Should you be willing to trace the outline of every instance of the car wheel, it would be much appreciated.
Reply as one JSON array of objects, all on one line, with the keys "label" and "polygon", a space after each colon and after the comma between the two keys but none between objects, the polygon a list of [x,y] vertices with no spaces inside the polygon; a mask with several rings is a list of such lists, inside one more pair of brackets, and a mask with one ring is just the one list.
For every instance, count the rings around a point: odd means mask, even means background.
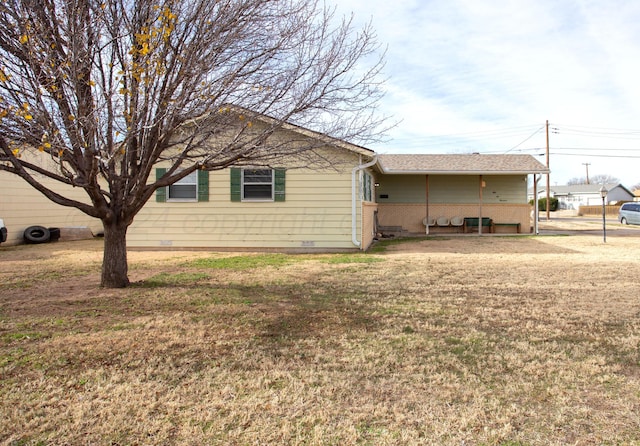
[{"label": "car wheel", "polygon": [[624,217],[622,217],[620,221],[621,223],[622,224],[627,225],[628,223],[627,219]]},{"label": "car wheel", "polygon": [[44,243],[50,241],[50,232],[47,228],[40,226],[32,226],[25,229],[23,236],[26,243],[35,244]]}]

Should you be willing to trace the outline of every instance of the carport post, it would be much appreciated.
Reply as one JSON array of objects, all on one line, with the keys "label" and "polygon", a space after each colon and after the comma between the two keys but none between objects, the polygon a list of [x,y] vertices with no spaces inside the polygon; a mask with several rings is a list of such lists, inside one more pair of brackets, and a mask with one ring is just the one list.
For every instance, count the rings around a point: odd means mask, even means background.
[{"label": "carport post", "polygon": [[425,203],[426,205],[426,218],[425,222],[426,230],[426,235],[429,235],[429,174],[425,175],[426,185],[426,191],[425,189],[426,197]]},{"label": "carport post", "polygon": [[479,214],[478,227],[479,235],[482,235],[482,208],[483,194],[483,190],[484,184],[482,175],[479,175]]}]

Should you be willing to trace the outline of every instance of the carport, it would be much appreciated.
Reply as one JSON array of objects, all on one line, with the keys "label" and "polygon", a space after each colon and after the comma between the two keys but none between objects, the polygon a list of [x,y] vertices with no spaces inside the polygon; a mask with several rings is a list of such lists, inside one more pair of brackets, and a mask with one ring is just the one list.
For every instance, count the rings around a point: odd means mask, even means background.
[{"label": "carport", "polygon": [[[378,219],[381,226],[399,228],[401,232],[414,233],[454,232],[450,221],[456,217],[465,219],[464,232],[469,232],[469,223],[476,223],[475,230],[478,234],[509,231],[514,229],[523,232],[529,232],[531,225],[531,210],[527,197],[527,186],[537,175],[547,173],[548,169],[530,155],[491,155],[469,154],[465,155],[379,155],[376,167],[376,200],[378,204]],[[444,224],[437,224],[439,219]]]}]

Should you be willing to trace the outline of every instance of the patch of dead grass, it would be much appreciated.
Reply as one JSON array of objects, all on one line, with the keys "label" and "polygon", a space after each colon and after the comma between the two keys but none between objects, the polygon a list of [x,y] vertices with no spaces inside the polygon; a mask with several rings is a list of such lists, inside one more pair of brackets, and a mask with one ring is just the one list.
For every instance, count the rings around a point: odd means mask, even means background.
[{"label": "patch of dead grass", "polygon": [[[640,436],[640,302],[633,293],[640,238],[611,238],[605,246],[596,236],[434,239],[390,246],[371,263],[357,256],[291,256],[276,263],[243,259],[192,264],[193,258],[216,259],[238,255],[195,252],[131,253],[132,278],[137,282],[127,290],[98,290],[100,249],[97,242],[34,246],[0,251],[4,279],[0,286],[0,442],[7,444],[431,444],[542,445],[639,444]],[[216,267],[227,264],[251,264],[251,268]]]}]

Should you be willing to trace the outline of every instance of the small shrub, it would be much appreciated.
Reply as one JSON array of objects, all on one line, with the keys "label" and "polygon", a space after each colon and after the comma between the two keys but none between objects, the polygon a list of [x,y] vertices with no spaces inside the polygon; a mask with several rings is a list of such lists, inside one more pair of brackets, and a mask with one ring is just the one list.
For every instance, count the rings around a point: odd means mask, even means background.
[{"label": "small shrub", "polygon": [[[559,201],[556,197],[551,197],[550,200],[550,211],[557,211],[559,205]],[[541,211],[545,211],[547,210],[546,203],[546,198],[542,198],[538,200],[538,210]],[[533,207],[534,203],[533,199],[529,201],[529,203]]]}]

